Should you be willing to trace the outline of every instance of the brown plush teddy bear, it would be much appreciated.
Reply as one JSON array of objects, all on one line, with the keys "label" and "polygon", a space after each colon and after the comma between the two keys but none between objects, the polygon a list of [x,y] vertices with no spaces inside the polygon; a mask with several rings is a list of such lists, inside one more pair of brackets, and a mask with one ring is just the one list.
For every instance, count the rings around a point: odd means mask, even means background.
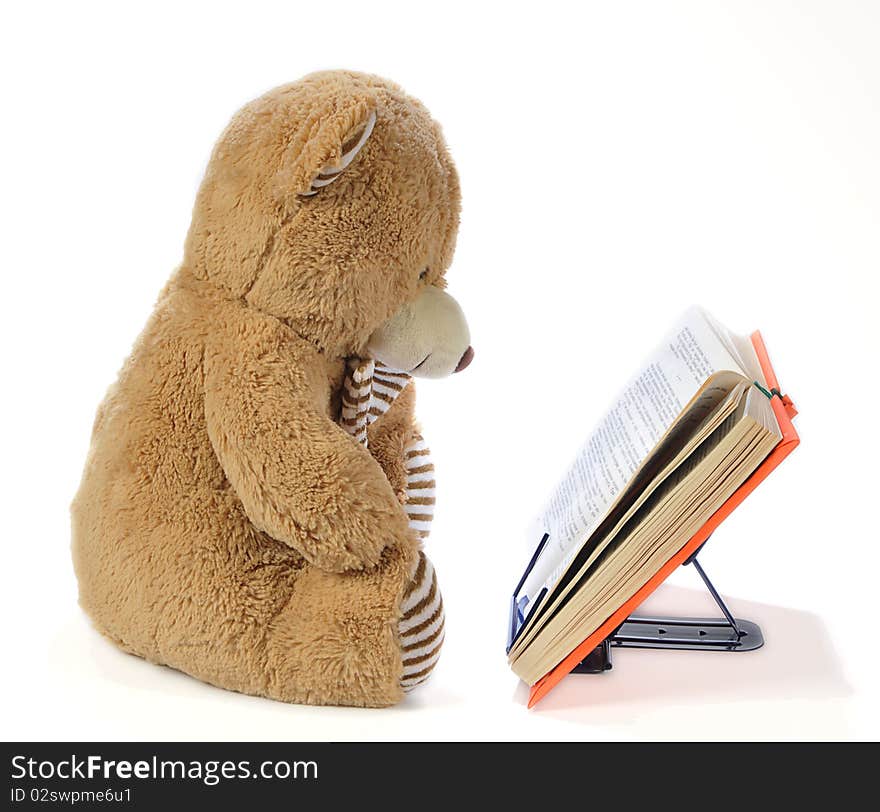
[{"label": "brown plush teddy bear", "polygon": [[466,322],[455,300],[443,291],[457,232],[460,202],[458,178],[438,127],[421,104],[384,79],[347,72],[325,72],[271,91],[237,113],[215,147],[197,198],[182,265],[167,284],[144,331],[96,415],[90,452],[73,508],[73,554],[82,605],[101,631],[127,651],[229,689],[291,702],[387,706],[429,676],[443,640],[443,609],[433,568],[419,548],[433,515],[434,471],[414,424],[412,376],[440,377],[465,367],[472,357]]}]

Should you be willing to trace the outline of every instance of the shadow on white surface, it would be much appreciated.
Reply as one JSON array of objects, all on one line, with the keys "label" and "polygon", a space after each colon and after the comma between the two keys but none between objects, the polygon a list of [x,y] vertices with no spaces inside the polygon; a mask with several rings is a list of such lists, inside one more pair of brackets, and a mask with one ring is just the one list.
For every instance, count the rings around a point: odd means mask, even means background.
[{"label": "shadow on white surface", "polygon": [[[510,700],[514,679],[500,651],[453,649],[441,674],[395,707],[382,710],[291,705],[216,689],[181,673],[123,653],[94,630],[83,613],[70,614],[47,642],[45,667],[30,672],[30,684],[42,695],[40,715],[25,706],[14,707],[10,726],[18,739],[145,740],[425,740],[498,739],[516,740],[657,739],[848,738],[858,729],[860,714],[851,705],[851,693],[822,621],[811,613],[731,599],[730,604],[736,615],[760,623],[767,641],[765,648],[744,654],[615,650],[613,671],[597,676],[569,676],[533,711],[525,711],[526,691],[521,682]],[[700,591],[669,586],[643,608],[643,612],[713,616],[710,600]]]},{"label": "shadow on white surface", "polygon": [[[740,653],[726,652],[666,651],[613,648],[613,670],[599,675],[569,675],[531,711],[588,724],[628,723],[654,710],[674,706],[718,704],[760,700],[834,700],[848,697],[852,692],[822,620],[810,612],[724,597],[736,617],[756,621],[764,633],[765,643],[760,650]],[[666,585],[641,606],[637,614],[712,617],[720,614],[706,594],[698,590]],[[523,682],[518,684],[513,701],[525,706],[529,691]]]},{"label": "shadow on white surface", "polygon": [[[123,651],[97,631],[82,612],[66,624],[64,629],[54,637],[49,647],[50,673],[65,674],[64,684],[82,703],[81,686],[93,686],[97,700],[121,693],[131,698],[139,697],[140,701],[149,702],[148,694],[156,694],[162,703],[171,700],[176,706],[182,701],[189,706],[212,706],[219,701],[236,705],[253,717],[269,715],[275,718],[288,714],[292,717],[316,710],[324,714],[361,712],[369,716],[373,709],[321,707],[293,705],[237,693],[205,683],[173,668],[154,664]],[[407,695],[404,701],[393,707],[385,709],[385,713],[406,714],[417,712],[427,706],[444,708],[461,704],[461,698],[442,690],[431,690],[429,698],[424,690]]]}]

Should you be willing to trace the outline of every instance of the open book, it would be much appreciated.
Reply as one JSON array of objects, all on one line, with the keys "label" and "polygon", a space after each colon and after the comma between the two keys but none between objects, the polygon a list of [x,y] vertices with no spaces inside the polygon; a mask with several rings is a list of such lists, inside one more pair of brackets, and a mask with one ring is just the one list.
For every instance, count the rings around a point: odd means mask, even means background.
[{"label": "open book", "polygon": [[778,391],[769,366],[756,352],[764,345],[731,333],[700,308],[687,312],[624,390],[583,447],[537,520],[544,544],[515,595],[513,638],[508,654],[512,670],[531,686],[540,681],[622,608],[645,596],[645,588],[680,551],[742,488],[787,436],[791,423],[781,405],[771,402]]}]

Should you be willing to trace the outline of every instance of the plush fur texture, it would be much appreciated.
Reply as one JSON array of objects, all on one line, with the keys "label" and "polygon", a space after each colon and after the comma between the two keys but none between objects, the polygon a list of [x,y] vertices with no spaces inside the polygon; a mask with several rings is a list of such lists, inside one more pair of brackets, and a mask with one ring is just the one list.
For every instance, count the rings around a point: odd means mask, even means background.
[{"label": "plush fur texture", "polygon": [[[327,72],[274,90],[239,111],[217,143],[196,201],[182,265],[167,284],[146,327],[98,411],[82,482],[72,507],[73,553],[82,604],[99,629],[127,651],[225,688],[291,702],[383,706],[402,699],[401,603],[421,547],[401,503],[406,483],[405,450],[414,438],[412,385],[370,426],[368,450],[339,428],[340,392],[347,358],[368,356],[369,339],[427,288],[442,288],[454,248],[459,212],[459,182],[438,127],[421,104],[384,79],[346,72]],[[375,127],[358,155],[333,183],[306,197],[323,168],[335,166],[375,112]]]}]

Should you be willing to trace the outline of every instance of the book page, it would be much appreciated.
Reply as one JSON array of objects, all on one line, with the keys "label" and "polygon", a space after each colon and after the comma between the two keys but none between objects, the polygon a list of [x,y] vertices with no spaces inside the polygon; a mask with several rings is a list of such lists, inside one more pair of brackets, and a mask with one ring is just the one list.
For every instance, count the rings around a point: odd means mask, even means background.
[{"label": "book page", "polygon": [[574,546],[575,554],[564,558],[562,563],[547,579],[548,594],[540,603],[539,611],[530,612],[527,622],[510,653],[513,657],[526,646],[539,630],[564,602],[579,580],[599,557],[621,529],[651,496],[716,430],[744,399],[746,388],[753,388],[739,375],[725,370],[713,374],[651,453],[597,528],[582,542]]},{"label": "book page", "polygon": [[625,389],[585,444],[539,516],[536,524],[550,539],[520,592],[520,598],[525,598],[524,608],[568,566],[583,542],[601,522],[654,448],[714,372],[727,369],[739,374],[744,372],[722,343],[702,309],[690,308]]},{"label": "book page", "polygon": [[765,376],[750,338],[732,333],[732,332],[708,313],[704,313],[708,322],[716,334],[750,379],[759,382],[765,389],[767,385]]},{"label": "book page", "polygon": [[633,518],[633,528],[620,541],[599,570],[584,578],[575,595],[541,631],[530,647],[523,652],[519,661],[512,662],[514,671],[532,685],[589,635],[620,606],[632,597],[697,530],[745,481],[777,444],[778,438],[750,417],[741,420],[743,403],[737,414],[730,417],[736,425],[725,435],[726,427],[719,430],[720,442],[707,454],[697,453],[689,463],[697,462],[696,466],[683,468],[654,494],[650,504],[644,507],[646,516]]}]

